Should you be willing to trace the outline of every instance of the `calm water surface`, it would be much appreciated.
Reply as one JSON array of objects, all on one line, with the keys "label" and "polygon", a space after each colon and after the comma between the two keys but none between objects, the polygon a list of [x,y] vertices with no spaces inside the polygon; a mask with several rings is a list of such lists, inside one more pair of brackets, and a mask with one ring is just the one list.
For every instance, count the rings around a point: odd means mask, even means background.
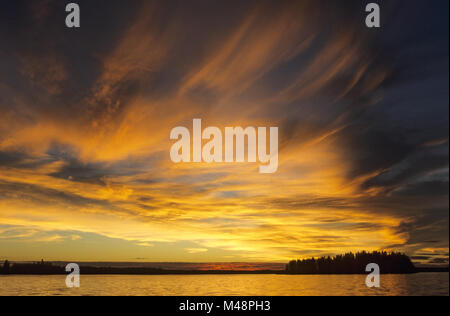
[{"label": "calm water surface", "polygon": [[297,296],[312,295],[317,296],[334,295],[449,295],[449,273],[421,273],[410,275],[381,275],[381,289],[370,289],[365,286],[365,275],[299,275],[295,276],[281,275],[168,275],[146,276],[117,275],[109,276],[81,276],[81,287],[77,289],[68,289],[65,285],[65,276],[0,276],[0,295],[30,295],[34,296],[43,295],[103,295],[107,296],[116,295],[137,295],[152,296],[156,295],[171,296],[212,296],[216,295],[231,296]]}]

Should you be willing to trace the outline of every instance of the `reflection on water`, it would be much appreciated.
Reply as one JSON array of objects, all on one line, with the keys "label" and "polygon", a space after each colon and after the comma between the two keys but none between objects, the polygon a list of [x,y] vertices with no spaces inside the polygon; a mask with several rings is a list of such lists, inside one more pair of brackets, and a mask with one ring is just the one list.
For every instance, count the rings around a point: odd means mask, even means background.
[{"label": "reflection on water", "polygon": [[81,287],[77,289],[68,289],[65,285],[65,276],[0,276],[0,295],[138,295],[151,296],[155,295],[172,296],[184,295],[189,296],[212,296],[216,295],[231,296],[264,296],[345,295],[449,295],[449,273],[421,273],[410,275],[381,275],[381,289],[370,289],[365,286],[365,275],[218,275],[167,275],[145,276],[118,275],[110,276],[81,276]]}]

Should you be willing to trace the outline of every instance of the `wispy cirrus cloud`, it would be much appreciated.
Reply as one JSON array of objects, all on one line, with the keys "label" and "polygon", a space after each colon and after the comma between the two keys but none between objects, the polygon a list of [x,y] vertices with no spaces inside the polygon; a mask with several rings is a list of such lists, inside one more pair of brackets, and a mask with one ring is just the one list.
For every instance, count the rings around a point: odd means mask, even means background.
[{"label": "wispy cirrus cloud", "polygon": [[[62,243],[101,239],[104,245],[125,243],[143,258],[158,252],[160,244],[172,243],[167,259],[180,262],[185,254],[208,259],[279,261],[301,256],[333,254],[353,250],[400,249],[416,255],[433,240],[435,249],[448,247],[448,77],[439,69],[448,64],[448,48],[439,44],[439,33],[433,37],[417,35],[416,42],[427,51],[405,50],[393,41],[407,41],[398,26],[388,25],[378,35],[360,26],[360,5],[317,1],[250,1],[243,3],[167,3],[160,1],[137,1],[126,8],[115,0],[105,12],[104,27],[96,28],[94,16],[85,15],[79,34],[55,27],[50,37],[45,30],[60,5],[48,0],[45,10],[28,19],[37,26],[32,31],[19,27],[13,35],[6,35],[12,44],[0,51],[2,76],[0,80],[0,223],[49,233],[27,243]],[[205,124],[217,126],[280,126],[280,169],[276,174],[263,177],[255,172],[256,165],[174,165],[169,158],[169,130],[178,125],[190,126],[195,117],[201,117]],[[41,37],[44,45],[38,48],[26,44],[31,35]],[[55,231],[66,231],[83,238],[71,238]],[[422,66],[423,55],[436,61]],[[416,14],[402,11],[401,19]],[[116,255],[112,246],[109,255],[112,261]],[[25,256],[18,247],[12,253]],[[83,7],[95,6],[86,2]]]}]

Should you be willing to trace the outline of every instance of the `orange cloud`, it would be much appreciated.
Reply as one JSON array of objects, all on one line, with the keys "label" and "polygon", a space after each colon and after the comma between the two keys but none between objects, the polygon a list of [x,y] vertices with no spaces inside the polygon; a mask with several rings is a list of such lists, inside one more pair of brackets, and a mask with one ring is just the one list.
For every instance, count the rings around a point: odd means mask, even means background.
[{"label": "orange cloud", "polygon": [[[47,93],[34,104],[28,93],[0,83],[0,89],[12,97],[13,110],[0,99],[0,154],[18,155],[16,159],[5,158],[0,168],[0,225],[27,227],[31,233],[29,243],[77,241],[86,239],[86,233],[129,242],[151,252],[161,243],[194,243],[187,246],[183,244],[170,253],[172,260],[182,261],[186,253],[196,255],[207,254],[216,259],[214,250],[224,252],[229,260],[281,261],[314,255],[333,254],[348,251],[385,249],[395,245],[402,248],[411,237],[400,227],[413,223],[413,218],[404,210],[411,206],[402,199],[389,206],[379,188],[361,188],[364,182],[382,173],[383,169],[349,178],[353,166],[343,145],[342,132],[354,123],[351,118],[382,98],[379,89],[390,73],[387,66],[376,64],[376,57],[367,52],[367,42],[351,24],[335,28],[323,25],[322,10],[310,1],[299,3],[284,3],[275,10],[268,4],[249,5],[216,34],[203,35],[202,44],[190,43],[186,24],[196,24],[184,10],[165,11],[157,1],[145,4],[116,40],[110,52],[103,57],[91,51],[99,60],[99,69],[91,86],[76,98],[63,100],[55,96],[68,94],[64,86],[72,77],[62,57],[28,56],[22,60],[21,74],[31,83],[40,84]],[[254,164],[173,164],[169,158],[170,130],[177,125],[189,126],[196,117],[201,117],[205,124],[219,126],[280,126],[281,148],[278,172],[273,175],[262,175],[255,171],[258,166]],[[70,232],[70,238],[62,237],[54,231]],[[115,259],[115,249],[109,249],[108,258]],[[35,232],[47,232],[32,241]]]}]

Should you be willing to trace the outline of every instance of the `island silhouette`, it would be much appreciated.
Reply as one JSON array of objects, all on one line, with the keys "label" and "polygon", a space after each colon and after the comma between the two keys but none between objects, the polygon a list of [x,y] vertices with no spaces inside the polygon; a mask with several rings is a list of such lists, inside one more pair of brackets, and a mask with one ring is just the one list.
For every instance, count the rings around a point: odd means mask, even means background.
[{"label": "island silhouette", "polygon": [[387,274],[412,273],[416,272],[416,269],[409,257],[405,254],[394,252],[390,253],[386,252],[368,252],[362,251],[354,254],[350,252],[342,255],[323,257],[317,259],[313,258],[309,259],[291,261],[286,267],[286,272],[292,274],[366,274],[366,266],[372,263],[376,263],[380,268],[380,272]]},{"label": "island silhouette", "polygon": [[[348,253],[341,255],[290,261],[286,266],[285,270],[182,270],[165,269],[152,267],[108,267],[90,266],[80,265],[80,271],[82,275],[160,275],[183,274],[199,275],[208,274],[290,274],[367,274],[366,270],[366,266],[371,263],[375,263],[379,265],[381,274],[408,274],[422,272],[449,272],[449,267],[437,267],[419,268],[415,266],[407,255],[396,252],[367,252],[364,251],[355,253]],[[12,263],[6,260],[0,270],[0,275],[66,275],[65,264],[41,261],[29,263],[18,262]]]}]

